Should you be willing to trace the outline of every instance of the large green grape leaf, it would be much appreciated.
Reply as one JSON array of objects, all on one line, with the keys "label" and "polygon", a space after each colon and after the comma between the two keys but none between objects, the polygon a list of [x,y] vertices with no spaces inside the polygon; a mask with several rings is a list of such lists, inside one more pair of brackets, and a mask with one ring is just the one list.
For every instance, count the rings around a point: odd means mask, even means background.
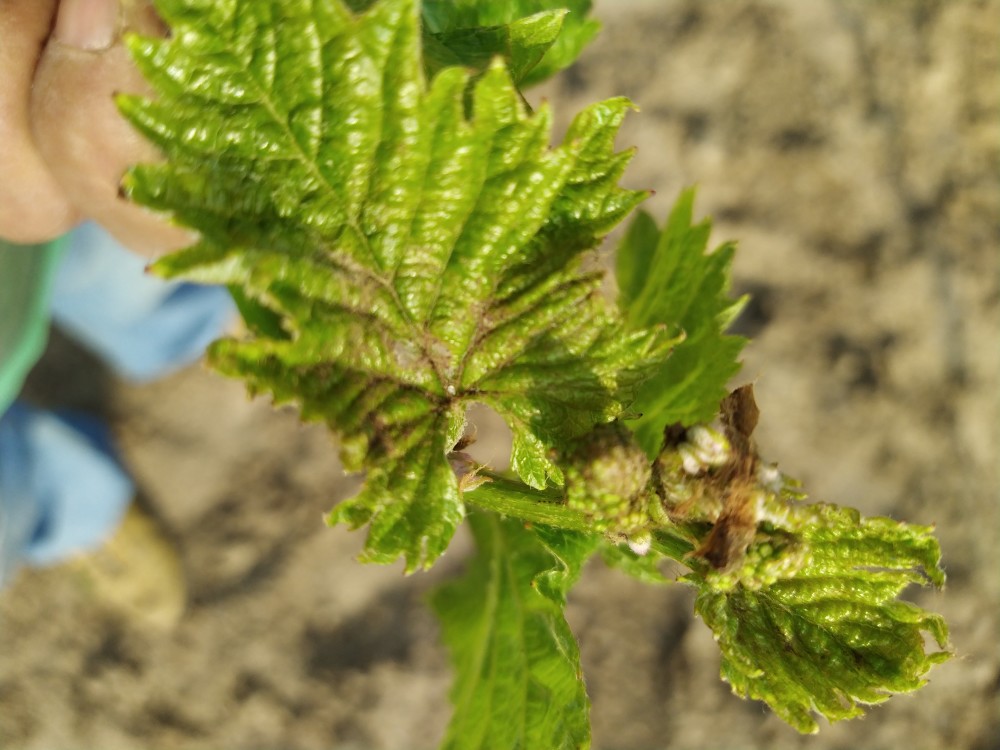
[{"label": "large green grape leaf", "polygon": [[565,596],[600,538],[595,536],[540,527],[526,528],[523,522],[477,511],[469,517],[477,545],[477,554],[460,580],[445,585],[433,594],[432,604],[441,621],[456,673],[452,694],[455,711],[442,747],[448,750],[491,750],[495,748],[543,748],[555,750],[573,750],[589,747],[589,704],[580,668],[578,646],[564,618]]},{"label": "large green grape leaf", "polygon": [[547,109],[527,113],[506,69],[494,63],[473,87],[470,116],[465,115],[469,71],[446,68],[429,85],[421,71],[419,14],[415,0],[382,0],[357,16],[338,0],[160,0],[157,7],[173,31],[169,39],[132,38],[131,53],[158,93],[156,98],[120,97],[121,111],[168,156],[166,164],[137,166],[124,178],[123,189],[132,198],[200,231],[198,243],[153,265],[163,275],[232,286],[248,319],[247,335],[216,344],[209,357],[214,366],[247,382],[251,390],[300,404],[304,417],[324,421],[342,437],[342,457],[348,469],[369,471],[363,492],[335,508],[330,521],[371,526],[364,557],[383,563],[404,555],[408,571],[429,565],[442,552],[463,514],[460,489],[446,456],[463,430],[465,408],[472,400],[489,404],[506,417],[514,432],[515,471],[536,488],[560,477],[549,457],[553,446],[621,413],[639,383],[667,354],[660,331],[629,332],[599,294],[600,276],[581,270],[581,256],[645,196],[616,186],[630,155],[614,153],[613,138],[630,104],[621,98],[591,106],[575,119],[562,146],[549,147],[551,116]]},{"label": "large green grape leaf", "polygon": [[495,52],[507,55],[515,64],[515,79],[526,85],[532,85],[548,78],[573,63],[599,30],[601,24],[588,16],[593,0],[510,0],[503,2],[483,2],[479,0],[423,0],[422,11],[426,32],[432,37],[447,43],[450,39],[461,40],[481,29],[490,29],[490,34],[495,36],[526,37],[529,29],[536,29],[530,36],[541,42],[540,29],[551,22],[552,12],[558,11],[559,26],[552,38],[544,40],[544,50],[537,43],[531,47],[543,53],[528,65],[529,54],[516,52],[518,45],[513,45],[509,52],[500,45]]},{"label": "large green grape leaf", "polygon": [[641,446],[652,456],[659,449],[664,427],[674,423],[689,425],[713,419],[728,381],[739,369],[738,357],[746,340],[723,332],[743,306],[743,300],[735,301],[728,297],[729,273],[735,246],[728,242],[710,253],[705,253],[712,224],[708,220],[692,225],[694,191],[689,189],[681,193],[662,232],[646,212],[638,212],[617,252],[616,276],[619,284],[619,305],[631,326],[637,329],[660,323],[680,329],[685,337],[658,373],[644,383],[633,408],[643,416],[630,424]]}]

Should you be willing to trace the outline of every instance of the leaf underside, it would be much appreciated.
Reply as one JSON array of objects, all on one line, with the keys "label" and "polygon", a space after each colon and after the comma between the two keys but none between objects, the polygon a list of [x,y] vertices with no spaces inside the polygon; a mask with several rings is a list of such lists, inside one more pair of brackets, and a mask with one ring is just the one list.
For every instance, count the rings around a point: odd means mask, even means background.
[{"label": "leaf underside", "polygon": [[[535,85],[572,64],[600,29],[600,23],[588,17],[592,4],[591,0],[507,0],[503,2],[483,2],[479,0],[424,0],[421,5],[426,34],[440,40],[463,40],[478,32],[485,32],[491,38],[501,35],[510,39],[512,44],[497,46],[491,41],[485,43],[475,55],[481,57],[483,48],[495,54],[504,54],[510,62],[515,80],[525,86]],[[466,56],[460,63],[456,60],[452,64],[471,64]],[[559,27],[552,33],[553,24],[557,18]],[[531,44],[525,44],[518,39],[531,40]]]},{"label": "leaf underside", "polygon": [[425,24],[423,32],[423,53],[425,69],[429,78],[445,67],[463,66],[479,72],[486,70],[496,57],[502,57],[515,83],[521,85],[529,73],[536,67],[558,38],[565,18],[565,11],[556,10],[539,13],[501,25],[461,28],[435,33],[429,32]]},{"label": "leaf underside", "polygon": [[566,750],[589,747],[589,703],[582,678],[577,644],[564,618],[565,597],[598,540],[592,536],[540,527],[529,529],[521,522],[477,511],[469,519],[477,544],[477,553],[462,578],[437,589],[431,603],[440,618],[456,674],[451,696],[456,708],[442,747],[448,750],[491,750],[495,748],[548,748]]}]

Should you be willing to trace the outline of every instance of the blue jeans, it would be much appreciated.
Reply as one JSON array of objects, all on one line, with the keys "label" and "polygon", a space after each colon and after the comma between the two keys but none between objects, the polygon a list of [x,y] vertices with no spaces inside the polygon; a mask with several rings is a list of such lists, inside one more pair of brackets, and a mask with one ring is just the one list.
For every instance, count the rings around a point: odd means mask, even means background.
[{"label": "blue jeans", "polygon": [[[100,544],[115,528],[134,493],[134,486],[116,456],[107,429],[95,420],[78,415],[48,413],[17,402],[0,419],[0,584],[7,580],[21,564],[49,564]],[[103,359],[119,374],[134,381],[153,379],[195,361],[236,316],[235,306],[224,288],[163,281],[144,273],[144,260],[127,252],[95,225],[85,225],[74,231],[53,283],[51,316],[61,328]]]}]

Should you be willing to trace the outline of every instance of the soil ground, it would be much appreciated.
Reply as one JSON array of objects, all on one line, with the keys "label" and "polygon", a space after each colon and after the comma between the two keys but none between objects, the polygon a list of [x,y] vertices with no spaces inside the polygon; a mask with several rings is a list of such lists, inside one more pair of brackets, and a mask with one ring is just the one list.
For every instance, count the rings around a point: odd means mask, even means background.
[{"label": "soil ground", "polygon": [[[852,0],[604,1],[596,7],[606,29],[577,65],[542,91],[563,118],[595,99],[626,94],[643,108],[626,123],[619,145],[640,148],[625,183],[658,191],[648,206],[661,220],[680,187],[699,184],[698,211],[715,217],[715,240],[739,239],[734,291],[754,295],[737,328],[752,337],[740,382],[754,380],[763,417],[758,436],[763,455],[803,481],[811,496],[918,523],[936,523],[950,580],[944,592],[912,591],[913,599],[947,616],[958,658],[934,670],[927,688],[872,709],[867,719],[823,727],[818,737],[800,738],[758,703],[738,700],[718,678],[719,658],[709,631],[691,615],[692,592],[680,586],[651,589],[595,564],[573,594],[569,616],[579,636],[593,709],[594,747],[604,749],[820,748],[997,750],[1000,746],[998,463],[998,312],[1000,308],[1000,4],[994,0]],[[57,335],[30,386],[36,399],[85,408],[107,416],[147,501],[179,549],[188,588],[187,611],[175,631],[160,634],[114,614],[64,570],[26,571],[0,600],[0,745],[21,750],[256,749],[415,750],[434,747],[448,718],[449,667],[423,596],[438,582],[458,570],[468,545],[463,538],[431,573],[404,578],[399,569],[357,565],[361,535],[324,528],[319,515],[359,486],[339,468],[335,447],[321,429],[300,426],[294,412],[247,400],[241,386],[196,367],[142,388],[120,382]],[[485,418],[479,448],[497,463],[504,458],[503,435]]]}]

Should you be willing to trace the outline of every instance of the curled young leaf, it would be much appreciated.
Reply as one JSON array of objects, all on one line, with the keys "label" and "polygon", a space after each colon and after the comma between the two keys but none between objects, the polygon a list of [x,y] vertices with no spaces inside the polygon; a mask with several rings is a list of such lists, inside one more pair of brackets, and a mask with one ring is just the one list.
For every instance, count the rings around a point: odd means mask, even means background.
[{"label": "curled young leaf", "polygon": [[781,555],[761,540],[749,557],[740,582],[693,574],[687,578],[699,588],[695,609],[713,631],[723,655],[722,674],[739,696],[764,700],[780,717],[804,734],[819,730],[813,712],[833,721],[862,715],[864,705],[882,702],[893,693],[911,692],[924,685],[927,670],[950,657],[947,650],[927,652],[923,635],[927,632],[942,649],[948,645],[947,628],[942,618],[896,598],[910,582],[943,581],[938,548],[930,529],[905,525],[885,519],[860,519],[856,514],[824,506],[810,523],[802,525],[797,542],[799,559],[790,573],[770,564]]},{"label": "curled young leaf", "polygon": [[949,657],[947,650],[927,652],[923,635],[928,632],[943,650],[948,644],[944,620],[896,597],[911,583],[944,585],[939,546],[930,528],[905,524],[886,518],[864,518],[855,510],[824,504],[806,504],[796,484],[760,461],[751,437],[759,415],[748,385],[730,394],[721,405],[726,450],[713,449],[722,444],[693,429],[670,431],[655,465],[661,512],[669,523],[678,522],[696,548],[684,558],[694,570],[684,579],[700,589],[694,608],[713,631],[723,655],[722,675],[739,695],[766,701],[778,715],[804,733],[818,730],[814,712],[834,721],[863,714],[863,705],[881,702],[894,693],[919,689],[929,668]]}]

